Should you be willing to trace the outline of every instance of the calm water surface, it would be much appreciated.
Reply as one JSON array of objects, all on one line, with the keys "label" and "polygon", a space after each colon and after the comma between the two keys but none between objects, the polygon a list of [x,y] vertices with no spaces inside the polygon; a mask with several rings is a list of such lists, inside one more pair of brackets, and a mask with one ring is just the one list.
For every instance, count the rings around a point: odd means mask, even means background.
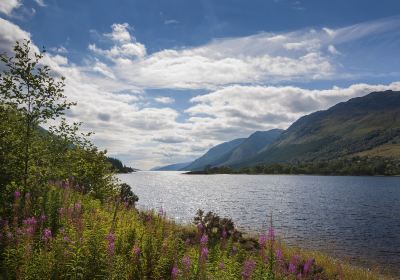
[{"label": "calm water surface", "polygon": [[118,175],[121,180],[131,185],[133,190],[139,197],[139,208],[157,209],[161,207],[167,211],[167,215],[179,222],[190,223],[198,208],[215,212],[222,216],[232,218],[240,229],[250,232],[264,232],[268,226],[268,215],[273,214],[274,227],[286,243],[323,251],[333,256],[347,259],[356,264],[377,266],[400,276],[400,177],[360,177],[257,175],[185,175],[178,172],[135,172],[137,173]]}]

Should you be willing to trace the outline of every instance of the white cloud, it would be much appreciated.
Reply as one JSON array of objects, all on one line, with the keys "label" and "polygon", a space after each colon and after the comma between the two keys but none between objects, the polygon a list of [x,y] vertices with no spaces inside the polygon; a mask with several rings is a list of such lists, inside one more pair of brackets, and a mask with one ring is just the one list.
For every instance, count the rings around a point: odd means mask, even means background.
[{"label": "white cloud", "polygon": [[[328,107],[339,102],[377,90],[400,89],[400,83],[385,85],[356,84],[346,88],[334,88],[323,90],[314,90],[297,87],[280,87],[273,83],[314,79],[334,79],[339,73],[332,47],[340,49],[340,43],[353,38],[341,29],[336,29],[329,34],[323,30],[307,30],[278,34],[265,33],[241,38],[227,38],[213,41],[202,46],[177,50],[170,49],[148,54],[144,45],[136,41],[128,24],[115,24],[105,36],[113,45],[109,48],[101,48],[94,44],[89,45],[91,55],[80,65],[75,65],[70,62],[63,51],[52,50],[56,55],[49,53],[45,56],[45,62],[58,73],[66,77],[65,92],[70,100],[78,101],[78,105],[68,112],[69,119],[83,121],[85,130],[95,131],[94,141],[101,148],[106,148],[111,155],[120,155],[130,160],[125,163],[141,168],[147,168],[164,163],[187,161],[199,155],[211,146],[238,137],[244,137],[257,130],[264,130],[277,127],[285,128],[302,115]],[[184,114],[171,107],[174,102],[173,98],[160,96],[151,99],[145,92],[147,88],[178,88],[207,90],[208,93],[194,97]],[[31,37],[29,33],[8,21],[0,19],[0,51],[10,51],[15,41]],[[364,34],[381,30],[368,25],[364,31],[359,27],[345,29],[351,33],[355,30]],[[160,103],[155,106],[153,101]]]},{"label": "white cloud", "polygon": [[22,5],[20,0],[1,0],[0,3],[0,12],[7,15],[11,15],[12,11],[15,9],[16,9]]},{"label": "white cloud", "polygon": [[24,39],[30,39],[31,35],[14,24],[9,21],[0,18],[0,50],[9,53],[12,51],[12,48],[16,41],[20,41]]},{"label": "white cloud", "polygon": [[335,56],[341,53],[335,48],[340,44],[373,34],[400,27],[399,17],[382,20],[364,23],[337,29],[324,28],[320,29],[305,29],[297,31],[278,34],[270,33],[262,33],[246,37],[218,39],[202,46],[180,49],[167,49],[150,54],[146,54],[146,47],[137,41],[130,33],[130,28],[128,24],[113,24],[111,33],[105,35],[115,43],[110,49],[100,49],[94,44],[90,44],[89,48],[93,54],[112,62],[112,72],[118,77],[138,86],[144,88],[213,89],[223,86],[240,83],[249,84],[275,84],[299,81],[303,82],[317,80],[331,80],[339,77],[346,78],[351,74],[345,72],[342,65]]},{"label": "white cloud", "polygon": [[89,44],[89,50],[98,55],[106,58],[117,63],[123,64],[130,59],[140,58],[146,56],[146,49],[144,45],[140,43],[136,42],[136,38],[130,35],[129,30],[132,28],[126,23],[122,24],[113,24],[111,33],[103,34],[108,38],[109,38],[113,41],[115,45],[110,49],[102,49],[97,47],[96,44]]},{"label": "white cloud", "polygon": [[68,51],[65,47],[61,45],[62,46],[56,47],[54,47],[49,50],[53,52],[55,53],[66,54],[68,53]]},{"label": "white cloud", "polygon": [[43,7],[47,6],[44,0],[34,0],[37,4],[38,5],[41,7]]},{"label": "white cloud", "polygon": [[165,20],[164,23],[166,25],[170,25],[177,24],[180,22],[174,19],[167,19],[169,20]]},{"label": "white cloud", "polygon": [[112,32],[104,35],[111,38],[112,40],[120,43],[124,43],[131,42],[132,39],[130,33],[129,34],[129,29],[130,27],[128,23],[125,23],[121,24],[114,24],[111,26],[112,30]]},{"label": "white cloud", "polygon": [[328,47],[328,51],[332,54],[337,55],[342,54],[334,47],[336,46],[330,45]]},{"label": "white cloud", "polygon": [[175,102],[175,100],[173,98],[169,97],[163,97],[162,96],[154,98],[155,101],[159,103],[166,104],[171,104]]},{"label": "white cloud", "polygon": [[365,95],[373,91],[394,90],[400,90],[400,82],[396,82],[388,85],[355,84],[347,88],[334,87],[330,89],[322,90],[312,90],[289,86],[282,87],[266,86],[247,86],[235,85],[222,88],[204,95],[200,95],[191,99],[193,105],[185,111],[192,116],[189,120],[195,128],[199,128],[199,134],[207,135],[211,137],[226,139],[233,139],[234,135],[238,136],[238,131],[249,134],[255,130],[265,130],[278,127],[281,128],[286,128],[297,119],[302,116],[318,110],[326,109],[339,102],[345,101],[351,98]]}]

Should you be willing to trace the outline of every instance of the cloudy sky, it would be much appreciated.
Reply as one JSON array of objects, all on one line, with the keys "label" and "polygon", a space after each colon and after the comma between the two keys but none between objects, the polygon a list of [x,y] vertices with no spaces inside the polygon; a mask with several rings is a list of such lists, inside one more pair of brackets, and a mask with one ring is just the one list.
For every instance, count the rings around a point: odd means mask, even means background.
[{"label": "cloudy sky", "polygon": [[0,52],[9,52],[17,39],[30,38],[38,49],[45,45],[47,52],[45,60],[56,72],[66,76],[66,96],[79,104],[68,113],[68,119],[84,121],[84,130],[96,132],[92,140],[101,148],[132,166],[143,169],[166,164],[192,160],[220,142],[246,136],[257,130],[267,130],[273,128],[286,128],[299,117],[317,110],[325,109],[339,102],[377,90],[400,89],[400,2],[396,0],[338,0],[332,1],[310,0],[111,0],[0,0]]}]

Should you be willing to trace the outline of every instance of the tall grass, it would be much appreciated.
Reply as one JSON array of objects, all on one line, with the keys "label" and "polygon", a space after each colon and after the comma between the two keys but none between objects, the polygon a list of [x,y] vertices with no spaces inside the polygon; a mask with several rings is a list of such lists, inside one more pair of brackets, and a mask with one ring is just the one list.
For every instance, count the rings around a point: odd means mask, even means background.
[{"label": "tall grass", "polygon": [[220,232],[210,233],[201,221],[196,226],[186,226],[178,225],[167,219],[164,210],[144,212],[136,210],[132,204],[122,204],[113,198],[105,202],[101,202],[88,195],[84,195],[69,182],[54,182],[40,196],[31,198],[31,194],[13,190],[10,195],[10,205],[7,218],[1,219],[1,237],[0,241],[1,259],[1,275],[3,279],[187,279],[269,279],[385,279],[368,271],[341,264],[320,254],[313,254],[286,247],[277,241],[272,226],[266,234],[261,234],[257,240],[238,238],[224,229]]}]

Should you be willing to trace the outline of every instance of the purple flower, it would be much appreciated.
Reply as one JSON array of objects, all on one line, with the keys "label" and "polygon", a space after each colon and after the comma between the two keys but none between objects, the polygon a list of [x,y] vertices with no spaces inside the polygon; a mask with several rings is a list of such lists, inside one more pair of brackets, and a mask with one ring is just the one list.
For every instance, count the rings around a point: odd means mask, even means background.
[{"label": "purple flower", "polygon": [[29,226],[35,226],[37,223],[37,221],[35,217],[32,217],[28,218],[24,220],[23,219],[23,224]]},{"label": "purple flower", "polygon": [[172,269],[171,274],[172,279],[176,279],[178,275],[179,271],[177,267],[174,265]]},{"label": "purple flower", "polygon": [[296,263],[295,265],[293,262],[290,262],[288,269],[288,272],[292,274],[295,274],[297,269]]},{"label": "purple flower", "polygon": [[80,211],[81,213],[81,204],[82,203],[78,202],[74,204],[74,210],[79,213]]},{"label": "purple flower", "polygon": [[50,229],[46,228],[45,230],[44,228],[43,235],[43,239],[46,243],[51,240],[52,236],[52,233]]},{"label": "purple flower", "polygon": [[275,239],[275,232],[273,228],[270,228],[268,232],[268,237],[270,241],[274,241]]},{"label": "purple flower", "polygon": [[190,238],[187,238],[185,242],[186,247],[187,246],[190,246],[191,242]]},{"label": "purple flower", "polygon": [[276,255],[276,259],[280,262],[284,261],[283,260],[283,254],[281,249],[277,249],[275,253]]},{"label": "purple flower", "polygon": [[189,256],[185,255],[182,260],[183,266],[184,266],[184,270],[187,271],[190,269],[191,264],[191,260]]},{"label": "purple flower", "polygon": [[197,224],[197,228],[200,233],[202,233],[204,229],[204,227],[202,223],[198,223],[200,224]]},{"label": "purple flower", "polygon": [[32,236],[34,234],[34,230],[33,226],[30,226],[26,228],[25,231],[28,236]]},{"label": "purple flower", "polygon": [[68,181],[62,181],[61,187],[64,189],[68,189],[70,186]]},{"label": "purple flower", "polygon": [[219,269],[222,270],[226,269],[225,268],[225,266],[224,262],[221,262],[219,265]]},{"label": "purple flower", "polygon": [[47,218],[45,214],[42,214],[40,218],[40,219],[43,223],[46,219]]},{"label": "purple flower", "polygon": [[21,196],[21,195],[20,191],[16,190],[14,193],[14,198],[17,199]]},{"label": "purple flower", "polygon": [[259,243],[260,247],[265,247],[267,240],[267,236],[265,234],[261,234],[259,237]]},{"label": "purple flower", "polygon": [[307,275],[309,272],[311,268],[315,261],[312,257],[311,259],[308,259],[304,265],[303,269],[304,275]]},{"label": "purple flower", "polygon": [[225,239],[227,238],[227,233],[225,229],[222,231],[222,238]]},{"label": "purple flower", "polygon": [[140,247],[137,245],[135,245],[132,250],[133,253],[137,258],[140,257],[141,251]]},{"label": "purple flower", "polygon": [[107,250],[110,255],[113,255],[115,251],[115,236],[111,230],[108,235],[107,234],[106,239],[108,242],[107,246]]},{"label": "purple flower", "polygon": [[208,252],[209,254],[208,248],[205,247],[201,249],[200,258],[201,261],[203,262],[207,260],[208,258]]},{"label": "purple flower", "polygon": [[201,247],[202,246],[206,246],[208,242],[208,236],[205,234],[203,234],[200,240]]},{"label": "purple flower", "polygon": [[28,200],[30,199],[30,194],[28,191],[25,195],[25,199]]},{"label": "purple flower", "polygon": [[247,280],[250,279],[255,268],[256,264],[254,260],[249,260],[244,263],[242,274],[243,278]]}]

